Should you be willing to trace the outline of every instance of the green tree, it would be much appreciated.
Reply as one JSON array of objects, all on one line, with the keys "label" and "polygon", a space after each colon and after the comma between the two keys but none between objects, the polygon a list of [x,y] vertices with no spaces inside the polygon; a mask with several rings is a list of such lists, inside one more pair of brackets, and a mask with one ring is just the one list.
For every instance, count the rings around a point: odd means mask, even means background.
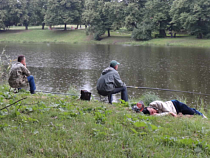
[{"label": "green tree", "polygon": [[141,6],[137,3],[128,3],[128,4],[125,8],[125,25],[128,30],[134,30],[132,29],[137,28],[137,24],[141,22],[142,20],[142,15]]},{"label": "green tree", "polygon": [[170,25],[171,18],[169,14],[173,0],[148,0],[145,5],[145,9],[144,14],[145,12],[144,20],[151,21],[155,27],[155,29],[159,31],[159,35],[160,37],[164,37],[166,36],[166,32],[165,31],[168,27],[168,25]]},{"label": "green tree", "polygon": [[153,23],[152,25],[151,21],[145,21],[140,23],[139,23],[135,29],[134,27],[134,31],[133,29],[131,38],[135,39],[136,40],[150,40],[152,38],[151,33],[153,29]]},{"label": "green tree", "polygon": [[124,21],[124,12],[123,7],[124,9],[123,3],[115,2],[106,2],[102,0],[87,0],[85,4],[85,10],[83,14],[83,18],[86,24],[90,25],[89,30],[91,32],[94,34],[94,38],[97,40],[99,40],[102,34],[103,35],[107,30],[108,34],[108,37],[110,37],[110,30],[113,29],[117,29],[121,27]]},{"label": "green tree", "polygon": [[34,25],[42,25],[42,29],[44,29],[45,25],[45,23],[44,19],[47,9],[47,4],[48,0],[36,0],[37,5],[35,9],[35,17],[36,21],[33,22],[35,22]]},{"label": "green tree", "polygon": [[189,33],[194,34],[198,37],[196,38],[203,38],[203,35],[207,35],[205,34],[209,33],[210,19],[210,0],[175,0],[171,8],[170,14],[172,17],[172,23],[182,26],[185,30],[189,31]]},{"label": "green tree", "polygon": [[5,27],[4,22],[6,14],[5,12],[5,8],[7,5],[6,1],[2,0],[0,0],[0,29],[3,28],[4,30]]},{"label": "green tree", "polygon": [[105,32],[106,31],[104,26],[103,25],[103,21],[101,19],[103,5],[103,1],[93,0],[86,0],[85,3],[85,10],[82,15],[83,19],[83,22],[84,20],[85,24],[91,26],[88,29],[88,31],[94,34],[94,39],[99,40],[100,38]]},{"label": "green tree", "polygon": [[33,0],[18,0],[17,12],[18,16],[20,19],[20,23],[24,25],[26,30],[28,30],[28,26],[31,24],[35,24],[37,19],[36,17],[35,10],[38,6],[37,1]]},{"label": "green tree", "polygon": [[18,4],[16,0],[1,0],[0,3],[0,28],[6,29],[5,28],[10,26],[13,25],[17,25],[17,24],[19,21],[19,19],[17,15],[17,4]]},{"label": "green tree", "polygon": [[80,20],[81,1],[79,0],[49,0],[48,2],[46,15],[45,16],[45,20],[46,24],[50,26],[53,25],[58,25],[63,24],[65,25],[64,30],[68,29],[66,28],[67,24],[75,23],[76,20],[77,22],[79,18]]}]

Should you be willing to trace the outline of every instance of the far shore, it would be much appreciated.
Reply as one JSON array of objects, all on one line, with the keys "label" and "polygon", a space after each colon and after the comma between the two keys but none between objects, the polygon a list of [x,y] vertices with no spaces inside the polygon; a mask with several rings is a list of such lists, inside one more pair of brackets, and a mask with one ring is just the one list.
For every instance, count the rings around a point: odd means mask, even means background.
[{"label": "far shore", "polygon": [[210,39],[198,39],[194,36],[190,36],[182,35],[178,37],[174,38],[167,37],[165,38],[155,38],[151,40],[147,41],[136,41],[131,39],[131,35],[130,32],[123,30],[112,31],[111,33],[111,37],[107,37],[107,34],[103,35],[102,39],[99,41],[95,41],[91,35],[86,35],[86,31],[84,27],[78,29],[74,29],[76,28],[72,26],[66,31],[65,31],[61,28],[57,28],[53,30],[51,30],[47,29],[43,30],[42,31],[40,27],[34,27],[28,30],[24,30],[23,28],[19,27],[19,29],[15,29],[5,30],[7,31],[0,30],[0,43],[58,43],[81,44],[111,44],[118,45],[141,46],[169,46],[192,47],[203,47],[207,48],[210,47]]}]

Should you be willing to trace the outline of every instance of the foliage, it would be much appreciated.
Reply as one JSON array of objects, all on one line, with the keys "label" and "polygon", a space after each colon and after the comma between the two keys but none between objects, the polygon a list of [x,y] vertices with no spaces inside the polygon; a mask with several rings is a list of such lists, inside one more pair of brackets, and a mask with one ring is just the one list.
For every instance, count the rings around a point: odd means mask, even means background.
[{"label": "foliage", "polygon": [[[190,118],[176,118],[169,116],[162,117],[148,116],[138,113],[134,113],[126,107],[101,103],[93,101],[88,102],[75,99],[68,96],[59,95],[47,95],[40,93],[31,95],[23,91],[16,94],[10,93],[10,98],[6,99],[9,88],[6,84],[0,87],[0,109],[26,96],[29,97],[4,110],[0,110],[0,117],[1,121],[0,126],[1,136],[0,148],[2,157],[140,157],[174,157],[209,157],[210,152],[209,135],[210,134],[209,121],[197,116]],[[209,113],[204,113],[209,117]],[[178,149],[174,154],[174,149]]]},{"label": "foliage", "polygon": [[140,4],[136,3],[129,3],[125,8],[124,15],[125,13],[125,25],[127,29],[132,31],[135,28],[137,28],[137,23],[141,22],[142,20],[142,15],[140,14],[142,14],[141,10],[143,9],[140,9]]},{"label": "foliage", "polygon": [[208,39],[210,39],[210,33],[208,33],[205,37]]},{"label": "foliage", "polygon": [[0,82],[4,81],[6,79],[12,64],[12,59],[11,61],[10,55],[9,57],[6,53],[6,51],[4,47],[3,50],[1,54],[0,55]]},{"label": "foliage", "polygon": [[101,0],[100,1],[96,0],[92,1],[93,0],[88,0],[86,1],[85,2],[85,10],[83,14],[83,20],[84,20],[86,25],[90,25],[89,29],[88,30],[89,32],[94,34],[94,39],[96,40],[100,40],[102,35],[107,31],[108,31],[108,37],[110,37],[110,30],[113,29],[117,29],[121,27],[123,23],[123,18],[124,18],[123,14],[124,12],[122,3],[114,2],[105,2]]},{"label": "foliage", "polygon": [[198,37],[196,38],[201,38],[209,32],[209,28],[210,22],[209,23],[210,5],[210,0],[198,0],[200,1],[192,0],[194,1],[188,0],[175,0],[172,5],[170,13],[172,17],[172,22],[175,23],[181,24],[183,27],[185,29],[191,33],[192,34],[194,34]]},{"label": "foliage", "polygon": [[156,100],[160,100],[160,98],[156,95],[153,93],[148,92],[148,93],[143,94],[141,98],[142,101],[144,102],[145,106],[149,106],[150,103]]},{"label": "foliage", "polygon": [[152,25],[156,27],[156,31],[157,29],[159,32],[159,36],[161,37],[165,37],[166,35],[165,31],[167,28],[167,26],[171,20],[171,18],[169,14],[170,8],[171,10],[171,5],[173,1],[174,0],[161,0],[163,1],[155,0],[148,0],[145,5],[145,19],[152,22]]},{"label": "foliage", "polygon": [[80,13],[79,15],[80,9],[80,1],[76,0],[61,0],[63,1],[57,0],[48,0],[47,9],[45,17],[45,21],[48,26],[64,24],[65,26],[64,30],[66,30],[66,24],[77,23],[77,22],[80,17]]},{"label": "foliage", "polygon": [[135,27],[132,33],[132,36],[131,37],[136,40],[149,40],[153,37],[151,37],[152,28],[151,24],[147,23],[148,24],[144,23],[141,23],[141,25],[140,23],[136,29]]},{"label": "foliage", "polygon": [[196,1],[184,0],[126,0],[119,1],[115,0],[17,0],[0,0],[0,29],[7,29],[11,26],[19,26],[23,25],[27,31],[29,26],[33,26],[42,25],[42,29],[44,29],[45,23],[49,26],[56,25],[65,25],[64,30],[67,30],[67,24],[76,24],[78,29],[78,25],[85,24],[85,27],[89,26],[86,32],[96,40],[100,40],[104,37],[103,35],[107,32],[109,38],[111,35],[111,30],[118,30],[123,27],[126,27],[128,31],[133,31],[132,38],[138,40],[147,40],[151,39],[150,33],[159,32],[155,37],[166,37],[168,32],[173,37],[181,31],[187,32],[192,35],[196,35],[198,38],[202,38],[208,34],[210,24],[209,20],[210,4],[210,0],[205,1],[205,0]]}]

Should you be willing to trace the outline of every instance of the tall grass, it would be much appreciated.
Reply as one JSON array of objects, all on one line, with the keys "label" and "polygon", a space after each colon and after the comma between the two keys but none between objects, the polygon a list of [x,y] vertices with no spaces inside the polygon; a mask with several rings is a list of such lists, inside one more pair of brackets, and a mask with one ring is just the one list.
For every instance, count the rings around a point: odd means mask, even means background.
[{"label": "tall grass", "polygon": [[0,54],[0,82],[2,85],[2,81],[3,82],[7,79],[9,71],[11,67],[12,63],[12,61],[9,55],[6,54],[6,51],[4,47],[2,51]]}]

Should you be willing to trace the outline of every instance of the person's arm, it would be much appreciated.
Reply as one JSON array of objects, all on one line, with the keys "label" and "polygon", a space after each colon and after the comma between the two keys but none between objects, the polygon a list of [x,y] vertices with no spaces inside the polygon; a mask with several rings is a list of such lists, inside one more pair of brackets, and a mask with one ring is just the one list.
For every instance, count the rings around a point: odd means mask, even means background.
[{"label": "person's arm", "polygon": [[125,83],[123,83],[118,73],[117,73],[115,74],[114,75],[114,82],[116,87],[119,87],[126,86]]},{"label": "person's arm", "polygon": [[150,107],[158,110],[159,113],[154,114],[158,116],[163,116],[171,114],[172,115],[174,116],[177,115],[171,112],[170,111],[168,107],[165,102],[161,101],[155,101],[151,103],[150,102],[149,107]]},{"label": "person's arm", "polygon": [[177,116],[175,113],[171,112],[165,112],[161,113],[155,113],[156,116],[163,116],[170,115],[174,117],[178,117]]},{"label": "person's arm", "polygon": [[30,72],[25,66],[21,66],[21,70],[22,68],[23,75],[30,76]]}]

